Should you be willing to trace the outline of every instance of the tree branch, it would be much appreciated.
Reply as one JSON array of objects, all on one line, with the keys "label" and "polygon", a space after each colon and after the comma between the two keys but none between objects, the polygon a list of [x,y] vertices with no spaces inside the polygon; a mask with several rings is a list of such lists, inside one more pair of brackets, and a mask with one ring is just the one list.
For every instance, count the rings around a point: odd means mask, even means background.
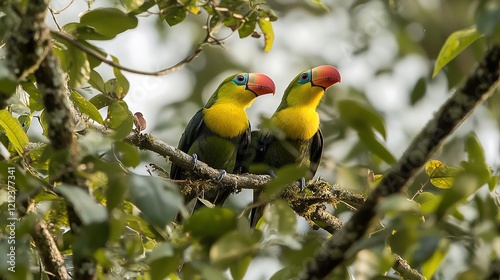
[{"label": "tree branch", "polygon": [[[8,52],[9,62],[19,81],[31,73],[35,74],[38,88],[43,97],[48,124],[48,137],[56,153],[64,155],[66,160],[61,162],[57,169],[58,173],[50,178],[51,182],[62,182],[89,191],[83,182],[76,174],[78,148],[74,135],[74,122],[71,110],[63,73],[58,60],[52,52],[50,31],[44,22],[48,8],[48,0],[36,0],[27,2],[26,10],[16,5],[16,11],[21,20],[15,34],[11,34],[8,40]],[[31,235],[39,246],[39,253],[49,274],[60,275],[63,279],[67,277],[61,269],[61,260],[53,250],[57,250],[47,237],[43,221],[38,221]],[[90,258],[84,257],[74,263],[75,279],[96,279],[96,262]],[[82,223],[71,205],[68,205],[68,219],[73,232],[78,233]]]},{"label": "tree branch", "polygon": [[[325,205],[319,204],[310,206],[310,211],[305,215],[301,215],[313,226],[318,227],[318,226],[331,234],[333,234],[338,230],[342,228],[343,224],[338,218],[331,214],[327,211]],[[395,261],[393,268],[403,279],[412,280],[423,280],[426,278],[424,276],[410,266],[407,261],[397,254],[393,254]]]},{"label": "tree branch", "polygon": [[[186,170],[190,170],[194,175],[203,180],[189,180],[175,181],[179,186],[184,196],[189,200],[197,196],[199,193],[208,191],[215,188],[222,189],[226,188],[234,192],[240,189],[264,189],[272,178],[268,175],[243,174],[243,175],[227,174],[220,180],[220,171],[215,169],[200,161],[197,161],[196,166],[193,166],[193,158],[189,155],[174,147],[169,145],[162,141],[155,138],[149,134],[145,134],[132,133],[125,140],[140,148],[152,151],[166,158]],[[307,207],[313,204],[320,203],[325,203],[332,204],[341,201],[347,202],[357,206],[362,204],[364,200],[363,196],[351,192],[347,190],[336,187],[324,181],[312,181],[308,183],[307,188],[313,193],[310,195],[298,192],[298,183],[292,185],[288,187],[282,196],[286,200],[297,213],[307,212]]]},{"label": "tree branch", "polygon": [[59,251],[51,234],[47,227],[45,221],[41,219],[36,221],[31,232],[31,235],[36,246],[41,255],[42,262],[45,270],[48,271],[47,276],[51,279],[71,279],[64,265],[64,259]]},{"label": "tree branch", "polygon": [[397,193],[406,187],[425,163],[447,137],[468,117],[475,107],[479,105],[492,94],[498,83],[500,72],[500,46],[494,46],[485,56],[483,60],[461,88],[435,113],[434,117],[415,138],[396,165],[389,169],[380,183],[372,192],[367,199],[345,226],[334,234],[331,239],[327,240],[318,251],[314,258],[310,260],[298,276],[298,279],[323,279],[334,269],[342,263],[347,257],[346,253],[351,246],[364,236],[372,220],[376,216],[375,208],[379,201],[386,196]]}]

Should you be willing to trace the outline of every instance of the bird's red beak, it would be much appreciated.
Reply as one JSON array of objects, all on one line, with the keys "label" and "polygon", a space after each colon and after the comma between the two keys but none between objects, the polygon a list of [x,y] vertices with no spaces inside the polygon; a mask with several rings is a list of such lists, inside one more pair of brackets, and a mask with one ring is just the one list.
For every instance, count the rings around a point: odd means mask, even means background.
[{"label": "bird's red beak", "polygon": [[267,76],[267,75],[256,73],[250,73],[249,75],[249,79],[247,83],[247,89],[251,90],[253,92],[258,96],[266,94],[274,94],[275,92],[275,85],[272,79]]},{"label": "bird's red beak", "polygon": [[312,84],[315,86],[319,86],[325,89],[325,90],[331,86],[341,81],[341,77],[340,73],[335,67],[328,65],[321,65],[323,66],[319,66],[312,69]]}]

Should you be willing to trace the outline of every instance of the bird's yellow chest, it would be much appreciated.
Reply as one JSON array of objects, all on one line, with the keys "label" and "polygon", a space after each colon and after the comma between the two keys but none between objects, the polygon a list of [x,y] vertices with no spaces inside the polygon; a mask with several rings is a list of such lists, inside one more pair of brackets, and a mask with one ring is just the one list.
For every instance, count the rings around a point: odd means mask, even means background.
[{"label": "bird's yellow chest", "polygon": [[203,109],[204,117],[204,121],[207,127],[212,131],[218,135],[222,137],[228,138],[232,138],[240,135],[247,130],[249,125],[248,118],[244,109],[240,106],[236,106],[228,104],[221,105],[215,105],[207,109]]},{"label": "bird's yellow chest", "polygon": [[292,107],[285,109],[278,112],[272,117],[272,124],[283,131],[286,134],[287,138],[294,139],[302,139],[306,140],[311,138],[318,131],[320,122],[319,116],[317,112],[313,109],[302,107]]}]

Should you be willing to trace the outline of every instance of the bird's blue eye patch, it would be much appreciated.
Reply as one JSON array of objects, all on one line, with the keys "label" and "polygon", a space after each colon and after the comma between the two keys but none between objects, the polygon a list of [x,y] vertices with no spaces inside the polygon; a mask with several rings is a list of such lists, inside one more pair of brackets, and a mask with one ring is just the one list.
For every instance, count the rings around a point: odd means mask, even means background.
[{"label": "bird's blue eye patch", "polygon": [[248,81],[248,74],[239,74],[237,75],[233,78],[233,82],[238,85],[243,85],[247,83]]},{"label": "bird's blue eye patch", "polygon": [[311,75],[310,71],[307,71],[300,74],[298,81],[299,84],[303,84],[307,83],[311,81]]}]

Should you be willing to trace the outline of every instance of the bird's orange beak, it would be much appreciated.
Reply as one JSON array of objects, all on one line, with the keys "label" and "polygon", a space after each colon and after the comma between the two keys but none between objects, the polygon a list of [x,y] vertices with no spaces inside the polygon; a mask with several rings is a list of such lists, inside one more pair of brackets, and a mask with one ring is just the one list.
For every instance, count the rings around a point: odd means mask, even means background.
[{"label": "bird's orange beak", "polygon": [[326,90],[326,89],[335,84],[340,82],[341,81],[341,77],[340,73],[335,67],[328,65],[323,65],[314,68],[311,70],[312,74],[312,85],[317,86],[319,86]]},{"label": "bird's orange beak", "polygon": [[255,93],[256,96],[258,96],[266,94],[273,94],[274,96],[275,90],[275,85],[272,79],[270,78],[266,75],[258,73],[250,73],[246,88],[250,90]]}]

